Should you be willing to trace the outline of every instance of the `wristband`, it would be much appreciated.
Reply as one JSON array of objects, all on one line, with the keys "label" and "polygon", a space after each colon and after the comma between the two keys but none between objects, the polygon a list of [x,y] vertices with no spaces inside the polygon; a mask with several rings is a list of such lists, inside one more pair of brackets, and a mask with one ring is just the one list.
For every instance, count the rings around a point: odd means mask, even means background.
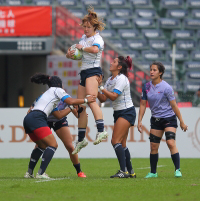
[{"label": "wristband", "polygon": [[69,105],[69,107],[71,110],[76,109],[72,106],[74,105]]},{"label": "wristband", "polygon": [[85,47],[82,47],[81,50],[84,51]]},{"label": "wristband", "polygon": [[99,89],[102,91],[104,88],[104,86],[101,86]]},{"label": "wristband", "polygon": [[88,99],[86,97],[84,100],[84,103],[88,103]]}]

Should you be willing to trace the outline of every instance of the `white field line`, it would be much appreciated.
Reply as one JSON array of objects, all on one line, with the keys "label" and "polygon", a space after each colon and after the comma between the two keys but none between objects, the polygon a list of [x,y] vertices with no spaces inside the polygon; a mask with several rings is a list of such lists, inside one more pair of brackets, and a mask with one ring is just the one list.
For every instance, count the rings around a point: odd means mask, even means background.
[{"label": "white field line", "polygon": [[51,178],[49,179],[42,179],[35,181],[35,183],[46,182],[58,180],[70,179],[68,178],[57,178],[55,179]]},{"label": "white field line", "polygon": [[[135,168],[138,169],[149,169],[151,167],[143,167],[141,168]],[[165,167],[167,165],[159,165],[156,167]]]}]

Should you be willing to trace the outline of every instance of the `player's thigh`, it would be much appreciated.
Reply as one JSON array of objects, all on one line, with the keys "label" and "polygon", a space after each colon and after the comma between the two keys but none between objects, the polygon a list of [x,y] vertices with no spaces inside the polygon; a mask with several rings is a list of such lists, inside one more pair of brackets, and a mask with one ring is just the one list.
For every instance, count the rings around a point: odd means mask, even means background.
[{"label": "player's thigh", "polygon": [[130,124],[127,120],[121,117],[119,118],[118,118],[115,124],[113,131],[112,140],[114,140],[122,142],[123,139],[127,137],[128,129],[129,131]]},{"label": "player's thigh", "polygon": [[65,126],[66,127],[61,127],[60,129],[56,130],[56,133],[58,137],[59,137],[67,149],[68,148],[70,147],[73,146],[72,141],[73,143],[73,139],[71,135],[69,127]]},{"label": "player's thigh", "polygon": [[78,99],[84,99],[86,96],[86,88],[81,85],[78,85],[78,89],[77,96]]},{"label": "player's thigh", "polygon": [[41,142],[47,146],[57,147],[58,146],[55,138],[53,134],[51,134],[42,139],[36,142],[38,145],[39,146],[42,144],[39,142]]},{"label": "player's thigh", "polygon": [[93,95],[97,96],[98,92],[98,82],[97,80],[98,76],[96,75],[93,76],[86,79],[86,95]]},{"label": "player's thigh", "polygon": [[152,134],[160,138],[162,138],[164,131],[165,130],[162,130],[150,129],[150,134]]}]

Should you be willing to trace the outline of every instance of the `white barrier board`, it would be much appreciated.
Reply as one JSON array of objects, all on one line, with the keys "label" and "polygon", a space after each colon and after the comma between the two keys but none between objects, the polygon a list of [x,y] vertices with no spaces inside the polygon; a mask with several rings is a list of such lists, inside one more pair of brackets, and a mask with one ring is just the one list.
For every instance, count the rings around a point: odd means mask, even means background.
[{"label": "white barrier board", "polygon": [[[34,148],[34,144],[24,132],[23,125],[23,120],[26,114],[28,108],[8,108],[4,109],[0,109],[0,158],[29,158],[33,148]],[[188,132],[183,132],[179,127],[177,130],[177,145],[181,158],[199,158],[200,154],[200,108],[180,108],[184,120],[188,127]],[[109,134],[108,140],[103,142],[98,145],[93,145],[93,141],[95,138],[97,132],[95,122],[91,110],[87,107],[88,119],[88,128],[86,137],[90,144],[86,148],[82,149],[78,156],[81,158],[116,158],[115,153],[110,142],[113,128],[113,108],[102,108],[104,118],[105,126]],[[132,158],[136,157],[139,158],[149,158],[150,145],[149,141],[150,121],[151,114],[149,109],[147,108],[143,121],[144,130],[141,135],[137,130],[137,118],[136,121],[136,125],[130,129],[127,145],[130,151]],[[68,114],[68,119],[71,133],[77,140],[78,126],[78,121],[72,114]],[[54,156],[58,158],[69,158],[68,153],[61,141],[55,134],[59,146]],[[160,145],[159,152],[159,157],[170,157],[170,153],[165,141],[163,140]],[[138,117],[139,107],[135,109]],[[164,135],[162,139],[165,139]]]}]

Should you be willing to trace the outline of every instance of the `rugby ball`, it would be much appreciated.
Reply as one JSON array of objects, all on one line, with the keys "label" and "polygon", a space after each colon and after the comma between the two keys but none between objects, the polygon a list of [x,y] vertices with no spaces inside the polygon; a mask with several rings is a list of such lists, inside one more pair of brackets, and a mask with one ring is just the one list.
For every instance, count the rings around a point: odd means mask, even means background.
[{"label": "rugby ball", "polygon": [[76,48],[76,44],[75,44],[71,46],[71,50],[75,50],[75,52],[73,56],[73,59],[77,60],[81,59],[83,54],[82,51]]}]

